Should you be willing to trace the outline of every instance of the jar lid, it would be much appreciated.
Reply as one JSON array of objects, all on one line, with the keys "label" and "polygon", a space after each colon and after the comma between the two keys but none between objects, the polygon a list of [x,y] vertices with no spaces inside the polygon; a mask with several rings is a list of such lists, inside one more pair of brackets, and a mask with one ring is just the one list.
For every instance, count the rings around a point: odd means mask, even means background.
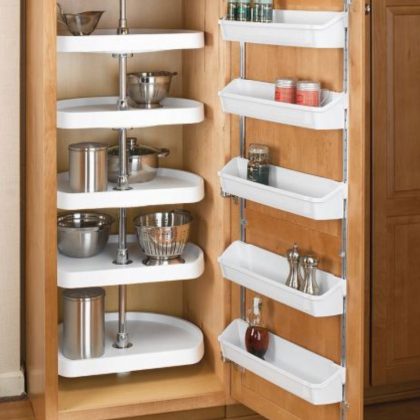
[{"label": "jar lid", "polygon": [[90,142],[85,142],[81,143],[73,144],[69,145],[69,150],[74,151],[82,152],[91,151],[100,151],[105,150],[109,147],[106,145],[104,145],[100,143]]},{"label": "jar lid", "polygon": [[66,289],[63,293],[64,299],[71,300],[79,301],[84,300],[82,301],[89,300],[96,300],[101,298],[105,296],[105,290],[102,288],[83,288],[79,289]]},{"label": "jar lid", "polygon": [[321,86],[319,82],[309,81],[298,81],[297,84],[297,88],[300,90],[309,90],[307,91],[320,90],[321,88]]},{"label": "jar lid", "polygon": [[282,78],[277,80],[276,81],[276,86],[281,87],[289,88],[290,87],[294,87],[296,86],[296,82],[294,79],[290,78]]},{"label": "jar lid", "polygon": [[249,147],[249,155],[257,155],[268,156],[269,154],[269,148],[267,145],[261,144],[251,144]]},{"label": "jar lid", "polygon": [[252,1],[250,0],[238,0],[239,5],[241,3],[249,3]]},{"label": "jar lid", "polygon": [[273,0],[260,0],[261,3],[266,4],[271,4],[271,5],[273,4]]}]

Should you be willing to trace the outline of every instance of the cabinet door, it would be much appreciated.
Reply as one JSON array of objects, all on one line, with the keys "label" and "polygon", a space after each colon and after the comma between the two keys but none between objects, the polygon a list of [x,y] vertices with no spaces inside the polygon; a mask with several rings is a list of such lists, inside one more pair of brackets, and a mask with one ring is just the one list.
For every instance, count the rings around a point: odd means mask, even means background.
[{"label": "cabinet door", "polygon": [[[365,240],[364,223],[366,205],[365,186],[367,169],[366,160],[365,121],[365,32],[366,22],[364,2],[353,0],[350,15],[350,136],[348,240],[348,271],[347,320],[337,317],[316,319],[268,299],[264,299],[268,317],[267,324],[270,330],[279,336],[340,364],[341,345],[346,347],[347,367],[345,399],[348,404],[313,405],[252,373],[235,365],[231,366],[231,394],[233,398],[269,419],[340,419],[342,408],[347,409],[347,419],[363,419],[363,346],[364,244]],[[304,251],[317,253],[322,262],[322,269],[338,275],[341,271],[340,247],[341,247],[341,221],[316,222],[262,206],[248,201],[245,212],[247,242],[282,255],[296,240]],[[337,180],[342,180],[342,134],[341,130],[320,132],[247,119],[247,148],[251,142],[260,141],[270,146],[273,164]],[[330,89],[340,91],[342,87],[342,51],[250,45],[246,47],[246,67],[248,79],[272,82],[277,76],[288,76],[317,79]],[[300,8],[316,10],[342,10],[343,1],[296,1],[278,2],[277,7]],[[237,319],[240,293],[238,286],[232,286],[232,316]],[[232,127],[232,156],[237,155],[238,120],[234,117]],[[232,237],[237,240],[238,222],[238,211],[234,211]],[[345,342],[341,339],[341,321],[345,321],[347,326]],[[232,67],[236,64],[238,57],[237,47],[233,47]],[[253,295],[248,289],[246,296],[248,307]]]},{"label": "cabinet door", "polygon": [[373,207],[372,267],[373,271],[372,330],[372,385],[388,385],[420,380],[420,304],[420,257],[420,117],[420,0],[374,0],[373,6]]}]

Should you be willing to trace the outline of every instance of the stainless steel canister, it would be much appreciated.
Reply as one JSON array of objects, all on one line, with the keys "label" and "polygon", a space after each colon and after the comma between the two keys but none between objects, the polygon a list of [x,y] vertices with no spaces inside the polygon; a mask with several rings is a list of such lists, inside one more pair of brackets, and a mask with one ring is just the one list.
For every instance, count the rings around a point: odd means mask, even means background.
[{"label": "stainless steel canister", "polygon": [[63,292],[63,340],[62,349],[63,355],[69,359],[75,360],[101,357],[104,353],[105,349],[105,335],[104,302],[105,291],[101,288],[86,288],[82,289],[68,289]]},{"label": "stainless steel canister", "polygon": [[69,161],[70,185],[72,192],[93,192],[106,191],[108,182],[107,165],[107,146],[97,143],[78,143],[69,146]]}]

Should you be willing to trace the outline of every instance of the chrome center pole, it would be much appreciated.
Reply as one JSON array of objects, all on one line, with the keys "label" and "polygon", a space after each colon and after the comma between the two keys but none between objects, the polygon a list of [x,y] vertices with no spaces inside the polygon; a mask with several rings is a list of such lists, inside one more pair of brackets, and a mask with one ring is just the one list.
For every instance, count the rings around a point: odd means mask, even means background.
[{"label": "chrome center pole", "polygon": [[127,18],[127,13],[126,0],[120,0],[120,13],[119,24],[117,32],[118,34],[125,35],[129,33]]}]

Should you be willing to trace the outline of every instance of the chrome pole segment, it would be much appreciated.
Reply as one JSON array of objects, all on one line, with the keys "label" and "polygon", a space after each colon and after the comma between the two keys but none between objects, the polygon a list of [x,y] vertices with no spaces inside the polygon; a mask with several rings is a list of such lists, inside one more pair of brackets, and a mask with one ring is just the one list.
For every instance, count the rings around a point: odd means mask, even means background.
[{"label": "chrome pole segment", "polygon": [[127,211],[124,207],[119,210],[119,229],[118,246],[116,258],[114,261],[114,264],[119,265],[127,265],[133,262],[129,259],[129,255],[127,247],[126,234],[126,225]]},{"label": "chrome pole segment", "polygon": [[121,35],[125,35],[129,33],[127,18],[127,13],[126,0],[120,0],[120,12],[119,25],[117,31],[117,33]]},{"label": "chrome pole segment", "polygon": [[[240,240],[246,243],[246,200],[240,198],[239,202],[240,208]],[[240,116],[240,153],[241,157],[246,157],[246,119],[244,116]],[[240,44],[240,79],[246,79],[246,45],[243,41]],[[241,285],[240,292],[240,306],[241,304],[240,313],[241,317],[244,321],[246,318],[246,288]]]},{"label": "chrome pole segment", "polygon": [[117,106],[119,110],[124,110],[128,109],[127,90],[127,64],[128,54],[118,54],[119,62],[119,97],[118,101]]},{"label": "chrome pole segment", "polygon": [[121,349],[125,349],[130,347],[133,345],[129,341],[129,336],[127,326],[126,314],[127,292],[127,285],[119,285],[119,312],[118,331],[114,345],[115,348]]}]

